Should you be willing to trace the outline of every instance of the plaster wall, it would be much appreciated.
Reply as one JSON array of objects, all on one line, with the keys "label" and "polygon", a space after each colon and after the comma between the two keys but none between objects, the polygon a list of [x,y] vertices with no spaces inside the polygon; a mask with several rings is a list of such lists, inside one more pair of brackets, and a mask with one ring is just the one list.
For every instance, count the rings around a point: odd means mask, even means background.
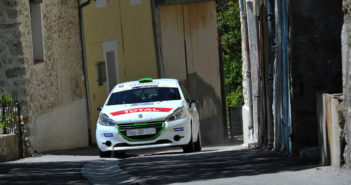
[{"label": "plaster wall", "polygon": [[160,14],[160,21],[163,61],[165,76],[179,79],[188,89],[192,97],[198,100],[197,105],[199,112],[201,124],[202,137],[204,144],[217,144],[221,142],[224,137],[222,101],[221,93],[219,61],[217,35],[216,9],[214,0],[206,2],[196,3],[173,4],[163,5],[159,6]]},{"label": "plaster wall", "polygon": [[215,1],[210,1],[208,2],[184,4],[184,15],[186,46],[188,70],[188,88],[192,96],[198,100],[197,105],[199,110],[201,125],[202,138],[205,144],[217,144],[222,142],[225,134],[224,131],[222,102],[221,89],[219,62],[218,44],[217,37],[217,30],[216,7]]},{"label": "plaster wall", "polygon": [[183,8],[181,4],[177,4],[175,5],[164,5],[159,7],[160,15],[160,20],[162,47],[163,60],[164,66],[164,71],[165,77],[170,78],[176,78],[180,81],[185,81],[187,78],[187,73],[185,57],[186,57],[185,51],[184,40],[184,29],[183,18],[182,14]]},{"label": "plaster wall", "polygon": [[96,123],[99,113],[96,108],[103,105],[108,95],[106,83],[99,85],[98,80],[97,62],[104,62],[103,42],[108,41],[117,41],[117,47],[118,78],[120,82],[135,80],[145,77],[158,78],[158,73],[155,44],[153,32],[152,16],[151,11],[151,4],[149,0],[141,0],[139,4],[131,4],[129,0],[111,0],[106,2],[106,6],[96,7],[96,1],[92,1],[88,6],[83,9],[83,18],[85,38],[86,47],[87,71],[89,88],[88,90],[89,94],[90,112],[89,118],[90,126],[90,138],[94,144],[96,141],[95,135]]},{"label": "plaster wall", "polygon": [[41,115],[33,119],[32,134],[32,144],[34,149],[38,152],[47,150],[51,150],[70,149],[80,147],[84,147],[88,146],[88,132],[87,125],[88,121],[87,119],[85,105],[86,103],[84,99],[83,99],[62,105],[47,113]]}]

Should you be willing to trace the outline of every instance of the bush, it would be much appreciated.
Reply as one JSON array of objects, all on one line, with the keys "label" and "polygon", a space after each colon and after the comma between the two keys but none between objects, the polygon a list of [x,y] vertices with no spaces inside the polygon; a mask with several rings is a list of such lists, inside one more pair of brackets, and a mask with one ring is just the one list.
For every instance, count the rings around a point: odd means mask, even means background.
[{"label": "bush", "polygon": [[1,115],[0,120],[0,130],[2,130],[4,129],[6,124],[10,123],[14,120],[15,116],[13,113],[7,113],[3,114],[3,110],[4,108],[9,106],[14,105],[15,101],[15,99],[10,95],[11,94],[7,92],[2,95],[0,95],[0,105],[1,109],[0,114]]},{"label": "bush", "polygon": [[240,10],[239,5],[237,0],[223,0],[221,1],[217,1],[218,11],[217,15],[218,29],[221,36],[222,54],[223,59],[224,75],[225,92],[226,98],[226,102],[227,106],[242,106],[244,102],[242,88],[242,66],[241,43],[241,31],[240,14]]}]

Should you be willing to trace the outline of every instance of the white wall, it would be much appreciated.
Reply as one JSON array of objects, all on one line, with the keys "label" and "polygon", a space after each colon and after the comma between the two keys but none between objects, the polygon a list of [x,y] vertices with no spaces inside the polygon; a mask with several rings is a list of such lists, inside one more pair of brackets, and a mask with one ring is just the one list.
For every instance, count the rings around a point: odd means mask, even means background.
[{"label": "white wall", "polygon": [[87,108],[85,98],[81,99],[57,108],[48,113],[43,114],[34,119],[32,125],[33,123],[31,138],[31,143],[34,151],[39,152],[51,150],[69,149],[73,148],[86,147],[88,146],[88,122],[86,112]]}]

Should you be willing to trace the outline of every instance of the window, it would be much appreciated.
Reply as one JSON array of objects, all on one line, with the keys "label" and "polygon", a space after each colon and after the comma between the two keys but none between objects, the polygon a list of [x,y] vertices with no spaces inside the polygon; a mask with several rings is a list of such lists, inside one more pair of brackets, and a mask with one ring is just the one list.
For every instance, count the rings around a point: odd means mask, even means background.
[{"label": "window", "polygon": [[33,53],[34,63],[39,63],[44,61],[44,47],[43,40],[42,21],[42,15],[41,0],[31,0],[30,3],[30,7],[31,27],[32,35]]},{"label": "window", "polygon": [[107,1],[105,0],[96,0],[95,3],[95,7],[98,8],[103,8],[107,6]]},{"label": "window", "polygon": [[188,104],[189,102],[190,104],[190,99],[191,99],[189,94],[183,85],[181,85],[181,87],[184,97]]},{"label": "window", "polygon": [[103,61],[101,62],[99,62],[96,64],[98,72],[98,82],[99,86],[102,86],[105,81],[106,83],[106,71],[105,62]]},{"label": "window", "polygon": [[107,105],[132,104],[137,103],[150,102],[161,101],[180,100],[181,98],[179,93],[178,88],[177,88],[176,88],[154,87],[156,88],[141,88],[124,91],[113,93],[108,101]]}]

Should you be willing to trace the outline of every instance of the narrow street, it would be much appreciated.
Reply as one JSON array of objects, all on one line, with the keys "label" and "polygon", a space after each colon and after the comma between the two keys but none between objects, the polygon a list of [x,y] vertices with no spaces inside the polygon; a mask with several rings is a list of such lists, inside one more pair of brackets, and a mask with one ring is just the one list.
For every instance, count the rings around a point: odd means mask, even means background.
[{"label": "narrow street", "polygon": [[46,154],[39,154],[35,157],[27,158],[15,161],[0,163],[0,184],[118,184],[273,184],[289,184],[293,185],[298,184],[323,184],[328,185],[332,184],[343,185],[347,185],[351,183],[351,172],[340,169],[328,167],[322,167],[317,164],[310,163],[294,158],[289,158],[284,154],[268,152],[264,152],[254,149],[244,149],[240,146],[205,147],[203,151],[199,153],[183,154],[181,150],[160,150],[152,154],[151,151],[141,151],[129,153],[129,157],[124,159],[117,159],[113,158],[101,159],[98,157],[96,148],[91,148],[75,150],[57,151]]}]

